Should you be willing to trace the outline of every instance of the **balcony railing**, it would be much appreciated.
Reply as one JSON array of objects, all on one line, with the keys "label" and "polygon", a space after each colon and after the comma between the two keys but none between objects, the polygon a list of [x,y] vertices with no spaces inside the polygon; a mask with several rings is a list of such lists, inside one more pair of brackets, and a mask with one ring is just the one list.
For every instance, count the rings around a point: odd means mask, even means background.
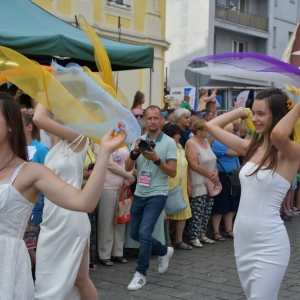
[{"label": "balcony railing", "polygon": [[215,14],[215,18],[218,19],[227,21],[233,23],[249,27],[254,28],[265,31],[268,31],[268,18],[259,16],[254,14],[242,12],[238,10],[230,8],[226,6],[220,4],[216,4]]}]

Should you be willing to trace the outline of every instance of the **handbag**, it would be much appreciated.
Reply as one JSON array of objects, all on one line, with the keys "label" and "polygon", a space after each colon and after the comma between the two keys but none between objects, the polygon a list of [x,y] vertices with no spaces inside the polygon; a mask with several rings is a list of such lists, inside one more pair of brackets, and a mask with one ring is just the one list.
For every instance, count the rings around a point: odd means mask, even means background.
[{"label": "handbag", "polygon": [[206,184],[208,192],[211,197],[214,197],[220,194],[222,190],[222,186],[219,180],[216,184],[211,180],[212,179],[206,178]]},{"label": "handbag", "polygon": [[181,151],[179,150],[181,157],[182,166],[181,171],[179,185],[175,188],[169,191],[168,196],[165,207],[165,212],[168,216],[176,214],[183,210],[187,208],[187,204],[184,198],[183,197],[181,187],[183,173],[184,165],[183,157]]},{"label": "handbag", "polygon": [[126,187],[124,184],[121,188],[119,199],[118,204],[117,202],[115,217],[114,224],[124,224],[130,221],[130,210],[133,198],[132,193],[130,187]]},{"label": "handbag", "polygon": [[[240,195],[241,191],[241,186],[239,177],[238,164],[236,160],[236,162],[237,166],[237,169],[229,173],[226,172],[225,169],[222,164],[218,161],[217,163],[219,164],[226,175],[227,183],[230,195],[234,197]],[[235,156],[236,159],[237,160],[237,159]]]},{"label": "handbag", "polygon": [[[221,193],[222,189],[222,186],[220,181],[218,177],[218,179],[217,183],[215,183],[210,179],[206,177],[206,185],[208,193],[211,197],[214,197]],[[203,167],[203,165],[201,159],[200,153],[201,152],[197,153],[198,157],[198,161],[199,165]],[[190,140],[195,146],[198,151],[198,148],[196,144],[195,144],[193,140]]]}]

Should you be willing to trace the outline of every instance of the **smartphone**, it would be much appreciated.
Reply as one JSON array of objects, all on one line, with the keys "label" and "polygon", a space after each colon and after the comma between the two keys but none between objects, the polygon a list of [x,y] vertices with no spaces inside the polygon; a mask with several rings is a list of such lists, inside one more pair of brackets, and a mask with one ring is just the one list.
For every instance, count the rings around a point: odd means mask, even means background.
[{"label": "smartphone", "polygon": [[90,163],[87,170],[89,170],[87,171],[93,170],[95,163]]}]

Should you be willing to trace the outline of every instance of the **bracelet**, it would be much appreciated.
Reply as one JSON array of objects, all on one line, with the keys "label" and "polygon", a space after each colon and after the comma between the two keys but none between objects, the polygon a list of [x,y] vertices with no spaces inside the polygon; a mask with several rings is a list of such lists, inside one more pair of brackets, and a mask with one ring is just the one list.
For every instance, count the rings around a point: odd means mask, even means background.
[{"label": "bracelet", "polygon": [[133,149],[130,153],[130,159],[135,161],[138,157],[139,157],[140,153],[136,154],[133,153],[134,150]]}]

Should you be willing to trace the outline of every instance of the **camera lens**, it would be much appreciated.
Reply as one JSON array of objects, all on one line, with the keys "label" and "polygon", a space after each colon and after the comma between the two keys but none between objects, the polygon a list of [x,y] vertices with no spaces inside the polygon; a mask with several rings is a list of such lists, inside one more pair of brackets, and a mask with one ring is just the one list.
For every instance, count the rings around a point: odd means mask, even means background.
[{"label": "camera lens", "polygon": [[150,150],[150,146],[148,142],[144,140],[141,140],[139,144],[139,150],[143,152],[144,151]]}]

